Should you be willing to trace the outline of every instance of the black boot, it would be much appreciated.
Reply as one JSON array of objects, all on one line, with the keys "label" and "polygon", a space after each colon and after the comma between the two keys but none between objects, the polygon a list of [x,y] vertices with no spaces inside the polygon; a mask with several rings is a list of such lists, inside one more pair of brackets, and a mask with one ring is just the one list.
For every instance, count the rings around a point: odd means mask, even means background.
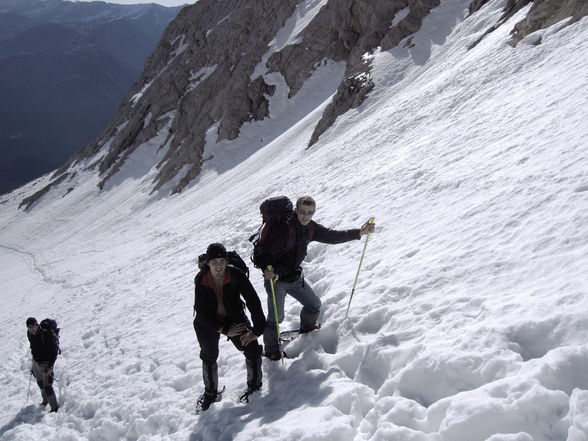
[{"label": "black boot", "polygon": [[243,403],[249,403],[249,396],[253,393],[261,389],[262,383],[262,363],[261,356],[253,359],[246,359],[247,377],[247,387],[246,391],[242,393],[239,397],[239,401]]},{"label": "black boot", "polygon": [[205,393],[212,395],[217,394],[218,382],[218,373],[217,375],[218,368],[216,362],[212,363],[203,362],[203,378],[205,389]]},{"label": "black boot", "polygon": [[212,363],[203,362],[203,379],[205,390],[203,394],[198,398],[196,409],[197,413],[205,411],[209,408],[212,403],[220,401],[222,397],[218,390],[218,376],[217,372],[218,368],[216,362]]},{"label": "black boot", "polygon": [[197,414],[207,410],[210,406],[212,404],[221,400],[222,398],[222,393],[220,392],[212,393],[204,392],[199,398],[197,402],[196,411]]},{"label": "black boot", "polygon": [[262,362],[261,357],[258,357],[254,359],[246,359],[247,378],[247,382],[248,390],[253,391],[259,390],[262,385]]}]

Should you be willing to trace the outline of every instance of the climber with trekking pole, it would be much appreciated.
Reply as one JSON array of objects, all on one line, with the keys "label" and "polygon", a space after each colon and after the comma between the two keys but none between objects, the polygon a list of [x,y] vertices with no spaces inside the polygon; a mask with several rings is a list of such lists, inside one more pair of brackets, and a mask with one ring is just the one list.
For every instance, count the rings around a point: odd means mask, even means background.
[{"label": "climber with trekking pole", "polygon": [[54,365],[57,357],[60,352],[59,345],[59,329],[54,319],[45,319],[39,324],[34,317],[30,317],[26,320],[27,334],[32,355],[32,367],[31,371],[36,380],[41,393],[42,399],[41,407],[50,404],[50,412],[58,412],[59,406],[55,392],[53,388],[54,376]]},{"label": "climber with trekking pole", "polygon": [[284,355],[279,346],[279,324],[283,321],[285,297],[288,293],[303,305],[300,315],[300,323],[298,332],[303,334],[321,328],[317,321],[321,306],[321,301],[304,277],[301,264],[307,253],[308,244],[312,241],[330,244],[337,244],[359,239],[364,235],[374,232],[375,223],[366,222],[360,229],[336,230],[327,228],[313,220],[317,205],[311,196],[302,196],[297,201],[295,207],[287,197],[281,196],[265,200],[260,207],[263,222],[258,232],[250,238],[254,245],[252,259],[255,266],[263,270],[265,288],[268,295],[268,304],[267,325],[264,335],[265,356],[273,361],[280,360]]}]

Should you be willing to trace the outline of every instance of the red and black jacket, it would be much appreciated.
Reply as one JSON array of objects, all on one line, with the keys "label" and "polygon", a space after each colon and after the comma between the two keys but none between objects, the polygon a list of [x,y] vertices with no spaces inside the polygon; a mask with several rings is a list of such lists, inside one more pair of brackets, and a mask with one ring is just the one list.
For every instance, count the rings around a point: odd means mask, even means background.
[{"label": "red and black jacket", "polygon": [[225,272],[225,279],[223,289],[223,303],[225,311],[225,316],[217,316],[218,302],[217,297],[210,279],[210,271],[207,266],[195,276],[195,299],[194,308],[196,312],[195,323],[203,326],[215,332],[221,328],[226,332],[233,323],[248,322],[245,312],[245,304],[249,311],[253,325],[253,333],[258,336],[262,335],[266,325],[266,321],[259,297],[249,280],[243,272],[229,265]]}]

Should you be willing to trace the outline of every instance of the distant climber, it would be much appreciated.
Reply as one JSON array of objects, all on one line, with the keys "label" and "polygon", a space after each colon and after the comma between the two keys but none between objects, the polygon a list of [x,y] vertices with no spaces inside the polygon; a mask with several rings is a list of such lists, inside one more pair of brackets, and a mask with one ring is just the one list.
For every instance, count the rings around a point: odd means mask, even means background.
[{"label": "distant climber", "polygon": [[[58,412],[59,406],[56,395],[53,388],[54,374],[54,365],[59,352],[59,347],[58,338],[53,329],[46,325],[50,320],[43,320],[40,325],[34,317],[30,317],[26,320],[27,334],[33,359],[32,364],[32,373],[36,380],[41,391],[42,399],[42,406],[50,405],[50,412]],[[55,323],[52,319],[50,322]]]}]

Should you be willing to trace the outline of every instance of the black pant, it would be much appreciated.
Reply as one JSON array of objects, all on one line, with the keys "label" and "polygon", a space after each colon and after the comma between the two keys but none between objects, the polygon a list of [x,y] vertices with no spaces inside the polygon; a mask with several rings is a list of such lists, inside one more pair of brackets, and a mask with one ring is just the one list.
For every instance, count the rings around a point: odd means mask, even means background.
[{"label": "black pant", "polygon": [[[219,353],[219,342],[220,334],[205,327],[194,321],[194,326],[200,347],[200,357],[203,362],[203,377],[206,393],[216,394],[218,386],[217,371],[217,361]],[[261,362],[262,347],[256,340],[243,347],[240,342],[240,335],[229,338],[236,348],[240,351],[244,353],[246,359],[247,375],[247,384],[250,389],[260,389],[262,380]],[[242,323],[246,323],[250,330],[250,324],[246,318]]]}]

